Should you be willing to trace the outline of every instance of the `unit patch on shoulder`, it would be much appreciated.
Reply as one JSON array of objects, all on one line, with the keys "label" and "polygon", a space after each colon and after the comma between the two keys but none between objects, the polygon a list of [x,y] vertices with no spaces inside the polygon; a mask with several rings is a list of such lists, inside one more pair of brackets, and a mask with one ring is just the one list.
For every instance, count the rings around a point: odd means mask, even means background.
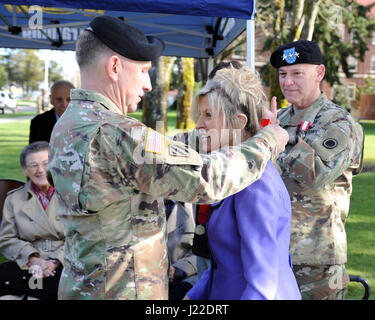
[{"label": "unit patch on shoulder", "polygon": [[322,143],[324,147],[328,149],[332,149],[336,147],[337,147],[338,143],[338,141],[336,139],[332,138],[327,138],[329,139],[325,139]]},{"label": "unit patch on shoulder", "polygon": [[169,147],[169,155],[172,156],[188,157],[189,155],[189,149],[187,145],[179,144],[170,144]]}]

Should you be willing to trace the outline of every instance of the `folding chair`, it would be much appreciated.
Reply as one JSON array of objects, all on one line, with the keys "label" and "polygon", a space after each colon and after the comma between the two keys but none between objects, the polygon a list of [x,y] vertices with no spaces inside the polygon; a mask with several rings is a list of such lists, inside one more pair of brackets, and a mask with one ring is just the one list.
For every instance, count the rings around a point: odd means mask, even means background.
[{"label": "folding chair", "polygon": [[368,284],[364,279],[357,275],[349,275],[350,281],[351,282],[358,282],[362,284],[364,288],[365,292],[362,298],[362,300],[368,300],[370,295],[370,288]]},{"label": "folding chair", "polygon": [[25,182],[20,180],[12,179],[8,179],[2,178],[4,179],[0,179],[0,222],[1,222],[3,211],[4,202],[8,192],[21,186],[25,184]]}]

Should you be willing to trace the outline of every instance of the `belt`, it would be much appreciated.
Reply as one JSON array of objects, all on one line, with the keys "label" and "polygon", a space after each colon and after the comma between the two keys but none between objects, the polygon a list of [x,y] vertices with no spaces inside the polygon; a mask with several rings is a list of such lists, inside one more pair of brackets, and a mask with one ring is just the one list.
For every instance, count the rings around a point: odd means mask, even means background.
[{"label": "belt", "polygon": [[55,240],[45,239],[43,240],[38,240],[33,242],[33,245],[40,250],[44,252],[52,252],[56,250],[57,248],[63,244],[63,241],[59,240]]}]

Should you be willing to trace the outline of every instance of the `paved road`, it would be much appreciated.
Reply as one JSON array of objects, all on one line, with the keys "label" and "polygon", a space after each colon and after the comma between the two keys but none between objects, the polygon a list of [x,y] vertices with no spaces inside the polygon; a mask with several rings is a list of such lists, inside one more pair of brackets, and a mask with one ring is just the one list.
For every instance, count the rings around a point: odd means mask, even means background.
[{"label": "paved road", "polygon": [[[28,116],[23,116],[11,118],[0,118],[0,125],[1,123],[5,123],[12,122],[22,120],[29,119],[33,118],[35,115],[32,115]],[[36,107],[24,106],[18,106],[18,112],[36,112]],[[12,114],[12,112],[10,110],[6,109],[5,112],[5,114]]]}]

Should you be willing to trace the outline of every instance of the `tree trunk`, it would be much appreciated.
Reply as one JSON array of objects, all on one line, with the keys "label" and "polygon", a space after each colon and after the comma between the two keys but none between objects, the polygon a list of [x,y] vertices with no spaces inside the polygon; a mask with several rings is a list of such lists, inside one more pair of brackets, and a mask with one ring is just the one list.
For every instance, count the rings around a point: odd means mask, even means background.
[{"label": "tree trunk", "polygon": [[308,30],[306,40],[312,41],[313,37],[314,29],[315,24],[319,9],[320,5],[322,1],[320,0],[316,1],[313,2],[310,18],[308,24]]},{"label": "tree trunk", "polygon": [[[285,0],[278,0],[274,2],[275,8],[274,12],[276,13],[276,18],[273,27],[274,34],[278,36],[273,38],[271,45],[270,51],[273,52],[276,48],[282,44],[283,38],[282,40],[283,27]],[[285,107],[288,103],[284,97],[282,93],[279,85],[278,76],[278,70],[272,67],[271,66],[269,74],[270,94],[270,101],[273,96],[277,96],[278,107]]]},{"label": "tree trunk", "polygon": [[182,84],[179,91],[183,91],[179,94],[177,104],[177,114],[176,129],[193,129],[195,126],[195,124],[191,117],[190,112],[193,99],[194,89],[194,58],[182,58],[181,60],[182,80]]},{"label": "tree trunk", "polygon": [[153,64],[153,66],[150,71],[151,82],[153,87],[152,91],[145,96],[142,103],[142,122],[146,125],[164,134],[167,130],[167,97],[169,89],[169,81],[172,68],[175,58],[161,56]]}]

